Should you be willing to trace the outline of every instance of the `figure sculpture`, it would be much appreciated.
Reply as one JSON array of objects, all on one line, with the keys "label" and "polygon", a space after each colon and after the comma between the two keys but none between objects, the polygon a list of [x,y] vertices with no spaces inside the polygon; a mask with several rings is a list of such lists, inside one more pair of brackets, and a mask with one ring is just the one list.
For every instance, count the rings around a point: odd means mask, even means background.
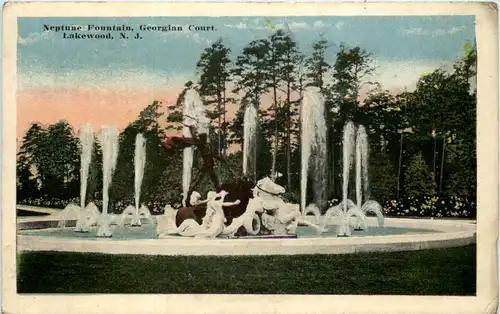
[{"label": "figure sculpture", "polygon": [[285,190],[270,179],[266,177],[258,182],[255,191],[255,197],[260,198],[264,211],[262,215],[262,222],[265,227],[275,235],[295,232],[299,223],[304,224],[313,228],[320,232],[325,232],[326,229],[305,219],[300,212],[298,204],[294,204],[286,203],[280,196]]},{"label": "figure sculpture", "polygon": [[[226,220],[227,220],[225,224],[228,226],[232,224],[233,220],[244,214],[247,209],[249,202],[252,197],[252,188],[256,185],[249,181],[245,179],[238,179],[222,184],[218,192],[223,190],[229,192],[225,199],[228,201],[234,201],[239,200],[240,204],[229,206],[225,206],[223,209]],[[202,224],[202,220],[206,213],[207,208],[206,204],[198,204],[179,208],[179,210],[175,212],[175,226],[179,227],[185,220],[195,220],[198,224]],[[239,231],[244,232],[242,227]]]},{"label": "figure sculpture", "polygon": [[[220,235],[224,229],[226,220],[223,209],[222,208],[226,206],[238,205],[240,203],[239,199],[233,202],[224,203],[225,196],[229,193],[223,190],[219,193],[213,192],[209,192],[207,196],[208,201],[207,204],[207,209],[205,217],[203,218],[202,229],[203,231],[195,237],[201,237],[214,238]],[[218,199],[216,198],[221,197]]]},{"label": "figure sculpture", "polygon": [[202,161],[201,169],[191,184],[187,193],[184,197],[188,198],[203,179],[208,176],[217,190],[218,190],[220,186],[219,181],[215,172],[214,167],[215,166],[214,159],[220,159],[212,153],[211,147],[207,140],[207,133],[202,133],[198,134],[195,126],[188,126],[192,137],[168,137],[163,146],[168,150],[178,150],[193,146],[197,148],[200,154]]},{"label": "figure sculpture", "polygon": [[[228,193],[224,190],[218,193],[212,191],[208,192],[206,200],[200,200],[201,196],[198,192],[194,191],[191,195],[191,202],[198,205],[205,203],[207,204],[207,209],[201,223],[198,222],[194,219],[187,219],[182,222],[181,225],[172,229],[168,229],[163,233],[170,234],[178,234],[190,237],[214,238],[221,234],[225,226],[226,219],[222,207],[237,205],[241,202],[238,200],[234,202],[224,202],[224,198]],[[170,206],[168,209],[169,213],[166,212],[167,218],[167,226],[172,226],[171,221],[176,212]]]}]

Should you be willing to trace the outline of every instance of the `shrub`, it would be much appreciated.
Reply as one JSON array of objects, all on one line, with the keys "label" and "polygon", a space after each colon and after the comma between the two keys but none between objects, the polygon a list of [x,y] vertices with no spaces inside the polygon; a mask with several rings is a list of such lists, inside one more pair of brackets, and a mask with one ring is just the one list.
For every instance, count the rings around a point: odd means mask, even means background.
[{"label": "shrub", "polygon": [[431,195],[435,193],[436,184],[432,172],[430,172],[421,152],[412,157],[408,165],[408,167],[405,173],[405,191],[407,196],[415,198],[421,198],[426,195]]},{"label": "shrub", "polygon": [[397,191],[397,171],[396,167],[392,164],[387,154],[381,154],[375,155],[371,159],[370,168],[370,186],[371,196],[370,198],[378,201],[383,203],[389,201],[396,195]]},{"label": "shrub", "polygon": [[410,196],[405,197],[398,200],[392,200],[383,204],[384,213],[389,216],[437,217],[448,217],[475,218],[477,211],[475,199],[463,196],[456,196],[442,197],[434,195],[430,196],[425,196],[417,198]]}]

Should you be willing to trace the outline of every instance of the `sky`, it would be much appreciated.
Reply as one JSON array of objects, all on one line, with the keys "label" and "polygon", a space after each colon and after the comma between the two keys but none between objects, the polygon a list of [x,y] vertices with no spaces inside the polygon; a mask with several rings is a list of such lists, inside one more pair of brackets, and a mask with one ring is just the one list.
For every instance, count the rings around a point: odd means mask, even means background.
[{"label": "sky", "polygon": [[[196,63],[203,50],[220,37],[231,50],[233,56],[237,56],[250,41],[267,37],[271,32],[266,26],[266,17],[150,17],[116,18],[100,18],[19,18],[18,23],[17,69],[18,79],[17,103],[18,107],[17,128],[18,136],[22,136],[33,121],[48,125],[64,118],[76,128],[88,123],[95,126],[112,125],[122,128],[135,119],[141,110],[155,100],[171,103],[175,101],[185,81],[196,80]],[[342,42],[351,47],[359,46],[372,54],[373,64],[377,69],[372,79],[379,81],[385,89],[395,92],[413,88],[419,76],[440,67],[450,67],[452,62],[463,54],[463,46],[466,41],[474,42],[474,16],[433,16],[351,17],[345,16],[289,17],[270,17],[269,21],[277,28],[289,27],[302,52],[309,56],[312,43],[320,38],[321,33],[332,45],[326,57],[332,64]],[[138,31],[140,25],[180,25],[185,27],[183,32],[141,32],[142,39],[86,40],[73,40],[63,39],[62,32],[43,31],[45,25],[128,25]],[[191,32],[187,30],[187,25],[214,25],[216,31],[206,32]],[[119,37],[119,32],[113,32],[113,36]]]}]

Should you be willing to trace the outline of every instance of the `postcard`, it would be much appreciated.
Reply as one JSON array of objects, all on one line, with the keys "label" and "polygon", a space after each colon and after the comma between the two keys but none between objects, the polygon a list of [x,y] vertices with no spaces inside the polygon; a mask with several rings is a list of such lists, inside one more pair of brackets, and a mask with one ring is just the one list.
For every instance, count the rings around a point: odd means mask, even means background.
[{"label": "postcard", "polygon": [[7,3],[4,8],[2,141],[3,311],[9,313],[492,313],[497,310],[498,164],[498,11],[494,3],[145,3]]}]

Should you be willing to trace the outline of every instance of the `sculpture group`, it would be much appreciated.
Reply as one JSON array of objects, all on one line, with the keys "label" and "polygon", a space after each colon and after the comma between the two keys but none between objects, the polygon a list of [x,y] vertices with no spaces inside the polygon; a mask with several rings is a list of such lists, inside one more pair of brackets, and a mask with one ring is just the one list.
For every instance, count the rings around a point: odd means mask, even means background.
[{"label": "sculpture group", "polygon": [[298,204],[286,203],[281,196],[286,191],[283,187],[273,182],[268,176],[257,182],[256,186],[252,190],[252,196],[248,201],[243,213],[229,221],[224,212],[224,208],[240,205],[242,200],[226,202],[225,198],[229,193],[224,190],[217,192],[211,191],[207,193],[207,199],[201,201],[201,195],[195,191],[190,195],[190,204],[197,210],[206,212],[201,220],[186,215],[184,220],[175,219],[189,208],[174,209],[168,204],[165,209],[165,220],[157,226],[159,233],[163,235],[178,235],[191,237],[208,238],[222,237],[227,238],[233,238],[238,231],[251,235],[255,235],[264,233],[276,235],[295,234],[298,224],[305,224],[319,231],[326,231],[326,229],[316,224],[310,222],[301,214]]}]

